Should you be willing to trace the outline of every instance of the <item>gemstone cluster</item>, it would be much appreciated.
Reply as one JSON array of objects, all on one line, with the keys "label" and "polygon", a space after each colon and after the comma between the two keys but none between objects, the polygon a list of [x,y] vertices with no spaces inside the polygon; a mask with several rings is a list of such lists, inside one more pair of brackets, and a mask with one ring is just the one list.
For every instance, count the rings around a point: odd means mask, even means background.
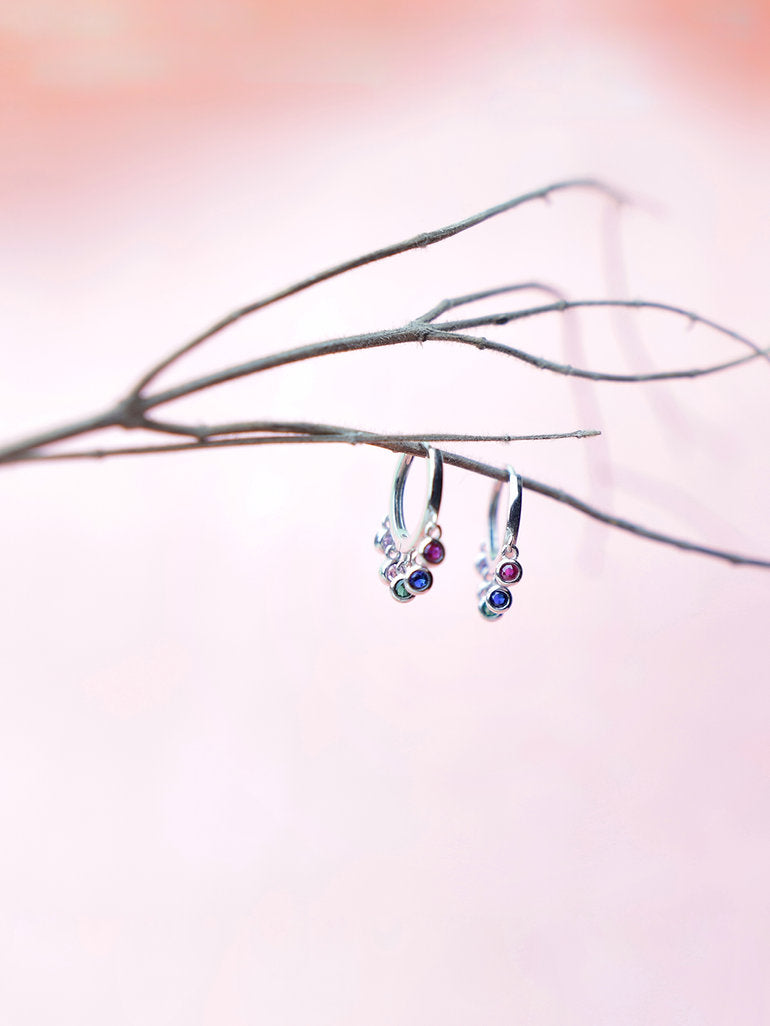
[{"label": "gemstone cluster", "polygon": [[499,620],[503,614],[512,605],[512,596],[509,586],[519,583],[524,572],[518,558],[518,550],[513,546],[501,553],[494,565],[490,560],[487,550],[483,548],[476,566],[484,582],[478,596],[478,607],[481,614],[486,620]]},{"label": "gemstone cluster", "polygon": [[441,528],[435,523],[427,526],[414,548],[404,553],[399,551],[392,533],[389,517],[386,517],[373,542],[386,558],[380,570],[381,579],[387,584],[394,599],[399,602],[409,602],[417,595],[427,592],[432,586],[434,578],[430,568],[440,565],[445,557],[445,548],[441,540]]}]

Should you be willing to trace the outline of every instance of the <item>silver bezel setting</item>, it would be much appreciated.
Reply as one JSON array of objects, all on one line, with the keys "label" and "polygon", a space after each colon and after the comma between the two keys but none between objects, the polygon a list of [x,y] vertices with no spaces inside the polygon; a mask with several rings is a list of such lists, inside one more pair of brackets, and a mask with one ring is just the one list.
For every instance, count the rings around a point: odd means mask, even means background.
[{"label": "silver bezel setting", "polygon": [[[390,585],[390,592],[394,600],[399,603],[406,603],[411,601],[415,598],[415,594],[411,591],[406,583],[406,578],[399,574]],[[402,596],[402,595],[397,594],[396,589],[397,585],[404,582],[407,594]]]},{"label": "silver bezel setting", "polygon": [[[443,564],[446,557],[446,548],[441,538],[441,527],[436,523],[430,525],[425,537],[421,541],[415,557],[418,562],[425,568],[432,571],[432,569]],[[437,543],[441,546],[443,554],[441,560],[437,562],[430,561],[425,555],[425,550],[429,545]]]},{"label": "silver bezel setting", "polygon": [[[501,615],[511,608],[513,597],[510,591],[506,586],[495,583],[486,588],[483,597],[484,603],[489,612]],[[508,598],[507,604],[501,607],[494,606],[490,601],[491,595],[497,592],[503,592]]]},{"label": "silver bezel setting", "polygon": [[497,611],[490,608],[486,601],[486,596],[489,589],[485,588],[480,591],[478,598],[478,608],[481,615],[487,620],[494,621],[501,619],[503,615],[503,611]]},{"label": "silver bezel setting", "polygon": [[[432,588],[434,581],[433,575],[429,569],[420,564],[415,564],[410,570],[405,579],[406,586],[410,593],[415,596],[424,594]],[[410,577],[415,571],[419,571],[428,575],[429,581],[427,587],[420,589],[415,588],[410,581]]]},{"label": "silver bezel setting", "polygon": [[[520,583],[523,577],[523,568],[518,559],[518,551],[515,556],[504,556],[500,559],[495,567],[494,574],[495,581],[504,587],[508,588],[516,585]],[[501,575],[501,571],[504,566],[512,563],[518,567],[519,573],[517,577],[513,580],[505,580]]]}]

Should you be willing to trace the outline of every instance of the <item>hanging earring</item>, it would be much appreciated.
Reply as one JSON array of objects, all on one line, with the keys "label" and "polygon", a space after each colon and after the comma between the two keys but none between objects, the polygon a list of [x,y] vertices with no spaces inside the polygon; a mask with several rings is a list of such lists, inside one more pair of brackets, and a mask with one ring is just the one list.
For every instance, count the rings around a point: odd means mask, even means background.
[{"label": "hanging earring", "polygon": [[[522,479],[511,466],[507,466],[508,482],[496,481],[493,488],[489,508],[488,541],[483,544],[476,567],[485,583],[478,595],[478,608],[484,619],[498,620],[513,602],[509,587],[522,580],[523,570],[518,558],[519,553],[516,545],[521,515],[522,493]],[[502,540],[498,543],[498,513],[502,489],[507,482],[509,509]]]},{"label": "hanging earring", "polygon": [[414,459],[414,455],[402,455],[399,461],[392,486],[390,511],[375,539],[375,545],[386,557],[380,569],[380,576],[398,602],[409,602],[416,596],[429,590],[433,583],[431,568],[443,562],[445,555],[438,518],[443,486],[443,459],[441,451],[424,444],[428,477],[428,492],[425,510],[420,524],[411,535],[406,528],[403,505],[406,480]]}]

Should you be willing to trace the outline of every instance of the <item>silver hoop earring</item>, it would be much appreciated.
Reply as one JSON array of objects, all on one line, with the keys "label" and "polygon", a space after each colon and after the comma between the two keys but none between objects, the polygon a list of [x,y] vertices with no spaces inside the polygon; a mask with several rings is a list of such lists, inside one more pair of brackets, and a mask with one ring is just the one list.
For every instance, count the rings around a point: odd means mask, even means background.
[{"label": "silver hoop earring", "polygon": [[433,583],[431,568],[443,562],[445,555],[438,518],[443,486],[443,459],[441,451],[425,444],[428,479],[428,492],[424,514],[417,528],[410,534],[406,527],[404,513],[404,493],[406,480],[414,459],[414,455],[402,455],[398,463],[392,487],[390,511],[375,539],[375,545],[386,558],[380,569],[380,576],[397,602],[407,602],[430,589]]},{"label": "silver hoop earring", "polygon": [[[511,605],[512,597],[509,587],[522,581],[523,570],[518,558],[517,540],[521,515],[522,495],[522,479],[511,466],[507,466],[508,482],[496,481],[492,491],[488,517],[488,540],[481,546],[481,555],[475,565],[485,583],[478,595],[478,608],[484,619],[498,620]],[[499,542],[498,513],[501,495],[504,485],[508,487],[509,510],[502,540]]]}]

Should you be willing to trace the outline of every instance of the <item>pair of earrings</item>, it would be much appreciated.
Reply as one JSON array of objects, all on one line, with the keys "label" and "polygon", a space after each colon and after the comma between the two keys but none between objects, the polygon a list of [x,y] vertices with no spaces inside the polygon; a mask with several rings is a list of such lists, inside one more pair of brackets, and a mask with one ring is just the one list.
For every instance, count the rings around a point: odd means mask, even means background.
[{"label": "pair of earrings", "polygon": [[[381,578],[397,601],[407,602],[430,589],[433,583],[433,569],[444,561],[445,555],[438,518],[443,486],[443,460],[441,451],[425,444],[428,479],[428,494],[422,520],[411,535],[405,526],[404,507],[404,493],[406,480],[414,459],[414,455],[403,455],[399,460],[392,488],[390,510],[375,538],[375,545],[386,558],[380,569]],[[483,582],[477,600],[480,613],[486,620],[498,620],[513,602],[510,587],[521,580],[523,572],[516,545],[521,514],[522,492],[521,477],[508,465],[506,482],[496,481],[493,487],[488,514],[488,534],[476,566]],[[509,508],[501,542],[499,541],[498,522],[501,493],[507,483]]]}]

